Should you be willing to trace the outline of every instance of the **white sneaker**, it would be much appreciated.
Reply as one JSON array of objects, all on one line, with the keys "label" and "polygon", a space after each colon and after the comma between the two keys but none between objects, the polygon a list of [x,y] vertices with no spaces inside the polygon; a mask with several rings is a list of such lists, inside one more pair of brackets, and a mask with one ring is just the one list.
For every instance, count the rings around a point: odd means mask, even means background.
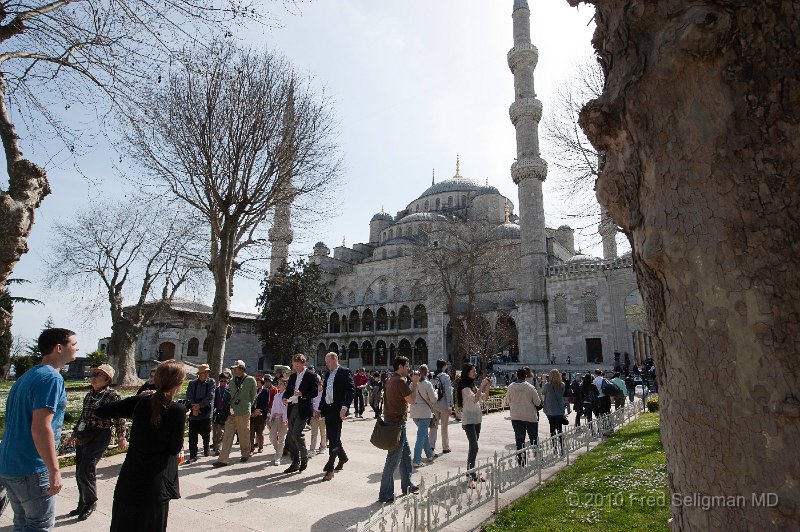
[{"label": "white sneaker", "polygon": [[280,458],[276,458],[274,461],[274,465],[276,466],[280,466],[281,464],[281,460]]},{"label": "white sneaker", "polygon": [[327,448],[323,447],[321,447],[317,450],[317,454],[322,454],[326,452]]}]

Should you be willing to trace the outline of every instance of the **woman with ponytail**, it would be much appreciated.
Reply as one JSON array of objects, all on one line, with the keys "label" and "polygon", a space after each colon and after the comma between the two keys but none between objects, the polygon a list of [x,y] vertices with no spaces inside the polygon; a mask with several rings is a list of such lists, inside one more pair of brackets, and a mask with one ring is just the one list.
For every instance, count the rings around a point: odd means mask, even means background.
[{"label": "woman with ponytail", "polygon": [[123,417],[132,419],[129,448],[115,487],[110,532],[143,531],[165,531],[167,527],[169,501],[180,497],[179,493],[177,456],[183,446],[186,415],[186,409],[174,400],[181,388],[186,373],[181,363],[171,360],[163,362],[157,367],[154,375],[155,393],[138,395],[100,407],[95,414],[99,417],[115,418]]},{"label": "woman with ponytail", "polygon": [[[475,365],[471,363],[465,363],[462,368],[461,377],[457,386],[456,400],[462,411],[462,427],[467,436],[469,444],[467,462],[467,470],[475,468],[478,449],[478,441],[481,429],[482,415],[480,401],[488,397],[488,392],[490,385],[489,377],[484,378],[480,386],[476,383],[477,373]],[[469,488],[476,488],[476,481],[486,481],[485,477],[470,473]]]}]

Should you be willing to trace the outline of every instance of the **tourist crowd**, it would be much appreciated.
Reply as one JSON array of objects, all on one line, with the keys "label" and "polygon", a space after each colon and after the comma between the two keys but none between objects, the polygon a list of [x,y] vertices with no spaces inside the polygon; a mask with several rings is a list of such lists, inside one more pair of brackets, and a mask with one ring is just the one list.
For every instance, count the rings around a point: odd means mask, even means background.
[{"label": "tourist crowd", "polygon": [[[336,352],[326,354],[323,374],[307,366],[304,354],[293,355],[291,370],[252,376],[241,359],[213,379],[208,364],[197,365],[197,378],[190,381],[183,398],[178,397],[185,378],[184,364],[176,361],[161,362],[135,396],[123,399],[110,386],[116,372],[106,363],[90,370],[90,386],[69,442],[76,447],[77,507],[68,514],[82,521],[88,519],[97,508],[96,467],[115,432],[119,449],[128,450],[115,487],[110,530],[115,531],[166,530],[170,500],[180,497],[178,471],[184,452],[184,434],[188,424],[188,453],[184,465],[214,454],[216,468],[228,467],[235,438],[238,442],[240,463],[265,450],[265,430],[274,455],[269,464],[278,466],[287,461],[286,475],[304,472],[312,455],[328,453],[320,481],[331,481],[349,460],[342,439],[342,422],[350,415],[363,418],[366,404],[372,408],[377,423],[393,433],[396,443],[388,447],[377,500],[388,504],[396,500],[394,475],[399,466],[401,495],[418,492],[411,473],[439,457],[435,446],[441,440],[441,454],[451,453],[449,427],[452,414],[461,424],[468,446],[466,461],[468,489],[487,479],[474,472],[478,457],[482,417],[481,401],[487,398],[495,380],[489,374],[479,378],[476,366],[467,362],[453,381],[444,360],[437,361],[435,372],[423,364],[415,370],[405,356],[394,357],[391,373],[353,371],[340,365]],[[55,520],[55,496],[63,488],[55,445],[60,439],[66,403],[65,384],[58,371],[74,359],[78,344],[73,331],[47,328],[38,339],[43,361],[18,379],[8,395],[5,432],[0,445],[0,481],[14,512],[14,530],[51,530]],[[641,372],[606,375],[599,368],[592,373],[567,375],[555,369],[537,378],[528,367],[518,369],[506,392],[516,449],[538,442],[540,410],[548,420],[550,436],[560,435],[569,422],[566,414],[574,408],[576,426],[623,406],[625,401],[648,394]],[[409,415],[417,427],[412,451],[406,429]],[[130,438],[126,439],[126,419],[131,419]],[[519,453],[519,465],[525,465],[525,453]],[[306,446],[306,431],[310,431],[310,445]]]}]

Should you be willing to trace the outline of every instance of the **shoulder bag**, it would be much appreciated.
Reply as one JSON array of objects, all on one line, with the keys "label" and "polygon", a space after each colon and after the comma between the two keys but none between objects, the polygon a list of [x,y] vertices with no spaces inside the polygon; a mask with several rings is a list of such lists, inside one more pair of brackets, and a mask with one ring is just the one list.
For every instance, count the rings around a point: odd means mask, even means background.
[{"label": "shoulder bag", "polygon": [[401,432],[401,426],[397,423],[386,422],[380,415],[376,420],[370,440],[371,444],[380,449],[388,451],[394,451],[399,447]]}]

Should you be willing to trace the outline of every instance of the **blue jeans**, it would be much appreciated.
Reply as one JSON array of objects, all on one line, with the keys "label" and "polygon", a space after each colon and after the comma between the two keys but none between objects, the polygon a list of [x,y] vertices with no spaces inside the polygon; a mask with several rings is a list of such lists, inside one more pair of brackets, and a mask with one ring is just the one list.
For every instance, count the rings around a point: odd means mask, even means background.
[{"label": "blue jeans", "polygon": [[13,524],[13,532],[29,532],[48,531],[53,528],[55,521],[55,496],[48,495],[47,491],[50,484],[48,471],[25,476],[15,477],[0,476],[0,483],[6,488],[9,501],[14,513]]},{"label": "blue jeans", "polygon": [[430,459],[433,455],[433,452],[430,446],[429,435],[429,427],[431,422],[431,418],[421,418],[419,419],[414,419],[414,421],[417,426],[417,434],[413,457],[413,461],[416,465],[421,463],[421,455],[423,450],[425,451],[426,457]]},{"label": "blue jeans", "polygon": [[405,494],[414,487],[411,481],[412,469],[410,448],[408,442],[406,432],[406,422],[401,422],[401,435],[399,445],[396,450],[388,452],[382,475],[379,495],[379,499],[384,501],[394,497],[394,472],[400,464],[401,482],[401,489],[403,494]]}]

